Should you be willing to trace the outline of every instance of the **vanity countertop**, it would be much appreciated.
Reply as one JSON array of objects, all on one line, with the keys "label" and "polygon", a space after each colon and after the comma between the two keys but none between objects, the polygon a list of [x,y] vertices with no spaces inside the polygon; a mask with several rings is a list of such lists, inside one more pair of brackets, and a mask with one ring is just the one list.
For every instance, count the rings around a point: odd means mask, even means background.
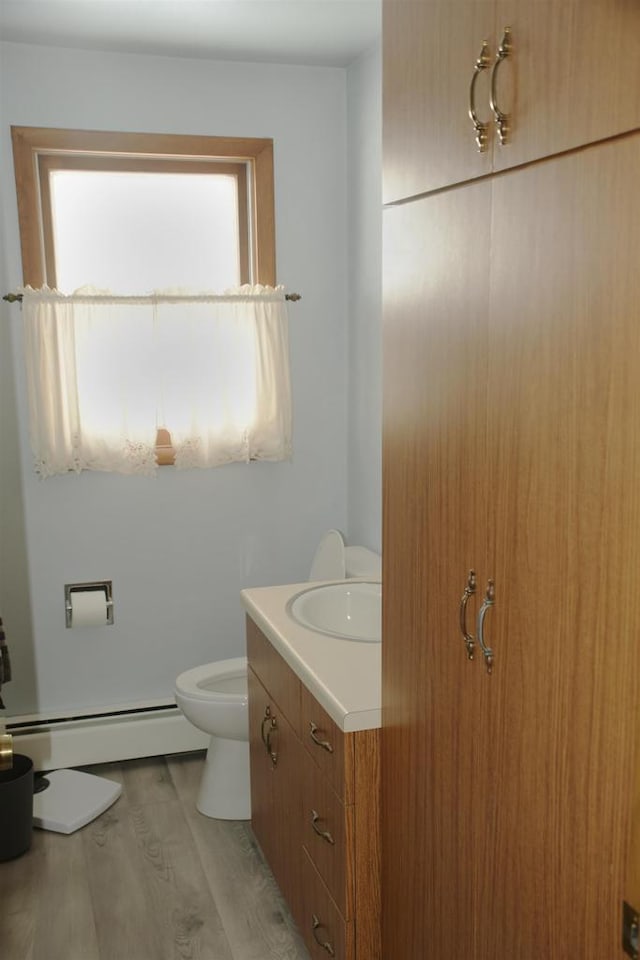
[{"label": "vanity countertop", "polygon": [[290,599],[313,584],[307,582],[280,586],[249,588],[241,591],[241,600],[248,614],[303,683],[344,733],[381,727],[381,643],[361,642],[335,638],[317,633],[300,625],[289,616],[286,608]]}]

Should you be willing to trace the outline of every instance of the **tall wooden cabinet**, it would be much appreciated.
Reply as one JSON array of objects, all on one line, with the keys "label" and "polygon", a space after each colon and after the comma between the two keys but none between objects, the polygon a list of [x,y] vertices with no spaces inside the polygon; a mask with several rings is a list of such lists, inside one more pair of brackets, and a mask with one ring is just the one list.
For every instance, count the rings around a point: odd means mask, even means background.
[{"label": "tall wooden cabinet", "polygon": [[[389,1],[384,20],[384,113],[386,199],[405,201],[385,209],[382,835],[383,839],[383,954],[386,960],[449,960],[456,955],[481,960],[621,960],[639,947],[630,919],[639,904],[640,592],[635,584],[640,567],[640,273],[636,267],[640,248],[639,6],[630,2],[447,3]],[[436,49],[445,34],[467,45],[469,24],[494,7],[495,37],[506,24],[512,26],[513,58],[501,64],[521,106],[532,103],[527,86],[537,64],[540,103],[513,119],[513,141],[499,153],[494,130],[486,175],[464,171],[457,151],[475,151],[473,133],[464,148],[452,134],[450,171],[430,179],[430,137],[425,130],[423,175],[408,150],[406,179],[398,175],[405,156],[396,130],[408,121],[403,83],[411,87],[412,116],[429,115],[434,89],[415,89],[417,51],[423,63],[445,67],[449,53]],[[598,91],[623,91],[633,75],[636,86],[607,118]],[[546,140],[527,145],[526,120],[545,129]],[[582,10],[589,11],[601,53],[597,58]],[[602,57],[614,36],[621,39],[623,56]],[[402,62],[402,32],[413,23],[407,58]],[[561,69],[557,56],[562,39],[573,55]]]}]

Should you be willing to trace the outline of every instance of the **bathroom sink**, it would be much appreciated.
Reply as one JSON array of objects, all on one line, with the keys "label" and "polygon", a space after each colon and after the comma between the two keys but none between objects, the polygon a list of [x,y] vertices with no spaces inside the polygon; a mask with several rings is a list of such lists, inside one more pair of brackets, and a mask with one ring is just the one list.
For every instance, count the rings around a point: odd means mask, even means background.
[{"label": "bathroom sink", "polygon": [[354,582],[346,581],[334,584],[325,584],[305,589],[290,600],[286,610],[293,620],[307,628],[323,634],[343,639],[367,642],[381,642],[381,582],[363,581]]}]

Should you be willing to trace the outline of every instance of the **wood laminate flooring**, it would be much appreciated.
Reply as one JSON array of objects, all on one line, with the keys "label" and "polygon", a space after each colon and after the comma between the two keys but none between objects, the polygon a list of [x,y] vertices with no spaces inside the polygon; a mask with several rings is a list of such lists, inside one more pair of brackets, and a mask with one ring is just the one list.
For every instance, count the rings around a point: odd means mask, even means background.
[{"label": "wood laminate flooring", "polygon": [[246,822],[214,820],[201,815],[194,807],[204,754],[185,754],[94,766],[83,769],[123,783],[122,796],[102,816],[70,836],[34,829],[32,848],[20,858],[0,864],[0,959],[5,960],[309,960],[309,956]]}]

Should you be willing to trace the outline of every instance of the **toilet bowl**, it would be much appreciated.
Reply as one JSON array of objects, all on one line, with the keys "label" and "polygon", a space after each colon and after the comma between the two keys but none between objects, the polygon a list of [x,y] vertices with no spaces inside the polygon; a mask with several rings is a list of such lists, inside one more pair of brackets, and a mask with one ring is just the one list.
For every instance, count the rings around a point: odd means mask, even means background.
[{"label": "toilet bowl", "polygon": [[247,673],[246,656],[211,663],[188,670],[178,676],[175,687],[175,699],[186,718],[196,727],[211,736],[196,805],[197,809],[206,816],[221,819],[245,820],[250,818],[249,752]]},{"label": "toilet bowl", "polygon": [[[178,676],[175,687],[175,699],[186,718],[196,727],[211,736],[196,805],[201,813],[212,818],[240,820],[251,819],[250,797],[247,668],[246,656],[211,663],[188,670]],[[309,580],[339,580],[349,576],[378,578],[380,574],[380,557],[362,546],[346,547],[339,531],[331,530],[323,538],[316,552]]]}]

